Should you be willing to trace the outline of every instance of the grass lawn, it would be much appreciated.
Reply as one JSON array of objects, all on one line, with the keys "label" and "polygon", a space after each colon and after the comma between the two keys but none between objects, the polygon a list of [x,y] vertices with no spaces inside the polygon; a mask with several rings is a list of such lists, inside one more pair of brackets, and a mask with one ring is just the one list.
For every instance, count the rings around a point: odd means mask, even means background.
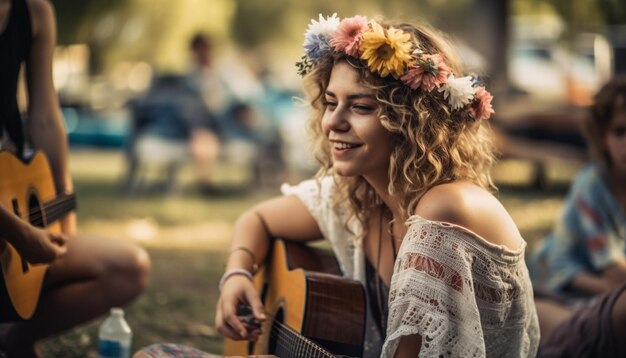
[{"label": "grass lawn", "polygon": [[[119,183],[124,170],[122,152],[86,150],[73,150],[71,154],[71,166],[79,201],[79,230],[82,234],[133,241],[145,247],[152,257],[153,271],[149,288],[139,299],[125,309],[127,320],[134,332],[133,349],[157,342],[178,342],[220,354],[222,341],[213,327],[214,309],[218,295],[217,284],[222,273],[232,225],[239,214],[258,201],[278,193],[278,188],[249,191],[228,190],[225,194],[200,195],[190,184],[191,173],[187,167],[181,174],[182,189],[173,195],[166,196],[155,194],[127,196],[120,190]],[[578,169],[576,164],[557,163],[549,167],[548,173],[553,185],[546,190],[538,190],[528,187],[532,169],[526,162],[506,161],[494,168],[494,176],[500,188],[498,196],[512,215],[531,247],[548,231],[559,210],[567,185]],[[101,318],[43,342],[45,357],[97,357],[97,331]],[[226,172],[217,179],[225,183],[238,180],[233,168],[219,168]]]}]

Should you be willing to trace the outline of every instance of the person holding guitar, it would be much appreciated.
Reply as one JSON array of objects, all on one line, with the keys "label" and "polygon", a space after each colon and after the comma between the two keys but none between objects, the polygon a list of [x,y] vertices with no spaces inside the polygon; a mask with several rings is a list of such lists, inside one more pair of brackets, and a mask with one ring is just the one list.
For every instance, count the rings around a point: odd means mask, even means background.
[{"label": "person holding guitar", "polygon": [[[322,165],[317,177],[294,186],[283,185],[283,196],[264,201],[242,214],[234,226],[231,250],[220,285],[215,321],[218,332],[229,340],[250,341],[242,352],[225,348],[225,355],[271,354],[281,357],[328,357],[339,356],[388,357],[535,357],[539,342],[539,328],[528,271],[524,259],[526,244],[508,213],[489,190],[494,188],[489,170],[494,160],[487,121],[493,112],[490,95],[478,77],[464,74],[443,35],[423,24],[391,24],[362,16],[340,19],[334,15],[313,20],[305,35],[305,55],[297,65],[305,80],[305,89],[311,108],[310,127],[315,153]],[[337,344],[343,336],[352,333],[335,328],[355,319],[343,315],[359,306],[357,300],[341,302],[339,290],[330,289],[302,300],[301,305],[309,307],[312,300],[321,300],[319,307],[323,313],[316,323],[324,332],[336,331],[335,339],[318,336],[300,339],[297,331],[306,330],[314,318],[287,332],[273,328],[291,320],[296,310],[287,300],[277,299],[274,306],[266,304],[275,296],[265,285],[255,285],[253,277],[259,265],[265,270],[276,271],[276,259],[283,259],[280,251],[272,250],[271,262],[266,263],[275,237],[281,242],[309,242],[323,238],[328,241],[344,276],[358,281],[366,299],[363,348],[353,354],[337,353],[346,344]],[[184,357],[182,349],[164,345],[142,350],[136,357]],[[328,285],[317,279],[304,285],[289,275],[280,285],[293,292]],[[325,312],[323,308],[340,302],[343,308]],[[257,351],[256,344],[261,342],[266,348]]]},{"label": "person holding guitar", "polygon": [[[144,249],[128,243],[76,236],[76,218],[74,213],[60,213],[59,208],[67,207],[68,200],[63,200],[43,217],[41,211],[35,211],[43,225],[54,216],[61,220],[47,228],[41,228],[22,219],[25,209],[19,199],[29,193],[10,193],[11,184],[20,183],[20,165],[28,166],[21,159],[28,153],[26,137],[36,154],[30,163],[39,162],[37,158],[46,156],[49,162],[45,172],[50,174],[50,191],[63,199],[72,197],[73,187],[68,167],[68,146],[62,117],[52,79],[52,58],[56,40],[56,22],[52,4],[46,0],[0,0],[0,79],[0,154],[13,164],[0,163],[0,243],[3,273],[1,288],[9,291],[0,302],[0,322],[4,322],[0,336],[0,351],[9,357],[39,357],[35,344],[40,339],[63,331],[107,312],[110,307],[126,305],[146,288],[150,270],[150,260]],[[23,62],[27,76],[28,106],[24,132],[16,100],[18,73]],[[10,262],[19,262],[23,273],[42,272],[41,288],[13,282]],[[19,308],[23,306],[18,297],[10,292],[14,286],[22,293],[41,289],[41,294],[28,302],[35,303],[22,314]],[[33,187],[33,183],[24,183],[25,188]],[[48,264],[46,271],[40,264]],[[24,180],[31,178],[25,175]]]},{"label": "person holding guitar", "polygon": [[240,305],[249,306],[258,321],[271,320],[274,312],[266,312],[258,289],[252,284],[251,273],[266,259],[272,238],[296,241],[309,241],[324,238],[329,241],[345,275],[363,283],[367,298],[366,343],[363,355],[367,357],[474,356],[535,357],[539,341],[539,330],[530,281],[524,258],[526,244],[508,213],[489,190],[494,188],[488,169],[494,161],[487,121],[493,112],[490,95],[477,76],[464,75],[443,35],[423,24],[390,24],[361,16],[340,19],[335,16],[321,17],[312,21],[305,35],[305,55],[297,67],[305,77],[305,89],[312,108],[310,123],[315,152],[322,167],[316,179],[281,188],[285,195],[262,203],[245,212],[235,224],[231,255],[228,260],[216,313],[216,327],[225,337],[236,340],[255,340],[263,332],[255,326],[244,323],[237,313]]}]

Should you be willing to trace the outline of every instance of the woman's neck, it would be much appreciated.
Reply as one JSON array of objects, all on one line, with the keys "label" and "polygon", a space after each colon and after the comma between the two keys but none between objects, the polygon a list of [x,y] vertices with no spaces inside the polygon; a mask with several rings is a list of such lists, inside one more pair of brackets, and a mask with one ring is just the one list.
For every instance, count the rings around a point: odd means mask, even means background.
[{"label": "woman's neck", "polygon": [[394,196],[390,194],[388,188],[389,184],[389,180],[387,175],[385,172],[384,175],[365,175],[364,178],[372,187],[375,191],[386,207],[390,209],[393,215],[393,219],[400,219],[400,204]]}]

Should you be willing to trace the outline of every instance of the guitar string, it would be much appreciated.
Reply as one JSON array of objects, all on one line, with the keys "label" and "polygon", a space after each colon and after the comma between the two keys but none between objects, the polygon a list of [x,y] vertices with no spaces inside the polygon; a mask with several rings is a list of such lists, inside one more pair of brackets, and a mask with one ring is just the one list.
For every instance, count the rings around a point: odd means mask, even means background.
[{"label": "guitar string", "polygon": [[[269,337],[275,339],[278,346],[285,349],[288,352],[289,356],[295,351],[297,357],[315,357],[319,355],[322,357],[334,357],[332,354],[311,342],[308,342],[298,335],[288,331],[282,331],[283,335],[281,332],[276,332],[280,328],[273,325],[272,332]],[[295,350],[294,348],[294,339],[300,338],[295,345]],[[302,355],[299,353],[307,353],[310,355]]]},{"label": "guitar string", "polygon": [[[74,200],[75,200],[74,197],[70,196],[65,196],[67,197],[58,198],[48,203],[44,203],[44,207],[48,207],[50,209],[45,210],[47,214],[47,212],[54,210],[60,206],[71,205]],[[40,208],[40,206],[37,206],[36,208],[30,211],[29,212],[29,217],[32,217],[37,218],[36,214],[37,215],[39,215],[43,212]]]},{"label": "guitar string", "polygon": [[[69,207],[65,208],[60,208],[56,210],[50,211],[46,211],[46,222],[45,224],[49,224],[55,221],[59,218],[64,214],[70,211],[71,211],[72,207]],[[44,221],[42,215],[38,215],[37,217],[29,217],[30,222],[34,225],[37,226],[44,226]]]},{"label": "guitar string", "polygon": [[278,344],[284,347],[289,351],[293,352],[295,347],[295,352],[302,352],[303,348],[307,353],[318,352],[327,357],[334,357],[325,350],[309,340],[304,338],[300,335],[289,330],[280,330],[280,327],[274,326],[272,334],[270,334],[270,337],[276,340]]},{"label": "guitar string", "polygon": [[279,345],[284,348],[288,351],[293,352],[295,344],[297,350],[297,344],[296,340],[298,336],[293,334],[289,328],[277,320],[274,325],[272,325],[270,332],[270,339],[274,339],[277,343]]},{"label": "guitar string", "polygon": [[[60,200],[49,205],[49,209],[45,210],[46,217],[51,218],[55,217],[68,211],[74,208],[73,199],[72,197],[68,197]],[[43,212],[45,212],[38,207],[37,208],[29,212],[29,219],[32,223],[36,223],[43,224]]]},{"label": "guitar string", "polygon": [[51,216],[59,214],[59,212],[65,210],[67,206],[67,208],[71,208],[73,203],[73,198],[62,198],[64,199],[56,200],[49,205],[44,204],[48,208],[45,210],[41,210],[39,206],[29,212],[29,218],[31,221],[38,220],[42,220],[43,216],[43,212],[45,212],[47,216]]},{"label": "guitar string", "polygon": [[[69,205],[65,205],[60,207],[56,207],[45,211],[45,216],[47,220],[46,221],[48,224],[55,221],[58,217],[72,210],[73,206]],[[43,224],[43,220],[44,216],[42,212],[40,212],[29,215],[29,219],[31,223]]]},{"label": "guitar string", "polygon": [[[282,346],[288,349],[294,346],[293,342],[297,340],[296,344],[301,343],[302,345],[307,344],[309,348],[314,349],[324,355],[324,357],[335,357],[330,353],[323,348],[318,345],[314,342],[303,336],[292,328],[285,324],[279,321],[275,320],[275,317],[268,315],[270,318],[266,324],[274,323],[271,328],[270,333],[270,338],[274,338],[279,342],[288,343],[288,346]],[[281,333],[285,333],[288,337],[285,338]],[[283,331],[279,331],[282,327]],[[299,349],[299,346],[296,347]]]}]

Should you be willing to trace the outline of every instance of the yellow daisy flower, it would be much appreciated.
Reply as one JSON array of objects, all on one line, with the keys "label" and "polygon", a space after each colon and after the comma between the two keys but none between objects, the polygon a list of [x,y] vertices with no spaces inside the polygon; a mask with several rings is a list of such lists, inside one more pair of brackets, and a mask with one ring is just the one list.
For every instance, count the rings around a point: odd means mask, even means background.
[{"label": "yellow daisy flower", "polygon": [[372,30],[364,33],[362,42],[360,46],[361,59],[367,61],[368,68],[373,72],[377,72],[381,77],[385,77],[390,74],[395,78],[398,78],[405,73],[407,65],[411,58],[411,38],[409,34],[403,32],[402,30],[391,27],[385,31],[375,20],[371,21]]}]

